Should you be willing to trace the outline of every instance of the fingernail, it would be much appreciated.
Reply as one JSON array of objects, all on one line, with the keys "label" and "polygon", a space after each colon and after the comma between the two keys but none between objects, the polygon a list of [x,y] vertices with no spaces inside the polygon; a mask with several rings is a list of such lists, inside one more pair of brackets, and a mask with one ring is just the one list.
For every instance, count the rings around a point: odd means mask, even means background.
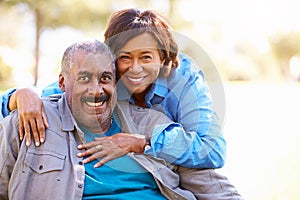
[{"label": "fingernail", "polygon": [[79,153],[77,155],[78,157],[82,157],[80,156],[83,154]]},{"label": "fingernail", "polygon": [[82,145],[78,145],[77,149],[78,148],[81,149],[82,147]]},{"label": "fingernail", "polygon": [[30,146],[30,142],[26,141],[26,146]]},{"label": "fingernail", "polygon": [[39,142],[35,142],[35,145],[38,146],[41,144]]},{"label": "fingernail", "polygon": [[43,139],[45,138],[41,138],[40,141],[42,143],[44,143],[45,140]]}]

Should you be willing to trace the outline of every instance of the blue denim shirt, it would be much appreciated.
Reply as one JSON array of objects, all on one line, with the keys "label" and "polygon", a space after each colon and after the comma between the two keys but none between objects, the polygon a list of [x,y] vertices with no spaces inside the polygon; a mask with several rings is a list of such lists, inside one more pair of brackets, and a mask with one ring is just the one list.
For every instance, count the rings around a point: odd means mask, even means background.
[{"label": "blue denim shirt", "polygon": [[[190,60],[182,54],[180,56],[180,64],[167,78],[159,77],[152,85],[145,98],[147,107],[163,112],[172,120],[182,125],[184,129],[182,133],[186,139],[183,141],[179,140],[170,147],[169,151],[177,151],[177,147],[186,148],[185,152],[180,158],[176,158],[175,164],[193,168],[219,168],[224,165],[226,150],[226,142],[223,136],[223,132],[216,114],[213,109],[212,99],[203,74],[202,70],[192,64]],[[134,100],[130,96],[124,85],[119,81],[117,85],[118,100],[129,101],[134,104]],[[8,115],[7,103],[9,96],[13,91],[12,89],[5,92],[1,97],[0,104],[3,116]],[[42,96],[49,96],[47,95],[62,93],[56,82],[43,89]],[[174,142],[172,134],[163,134],[160,138],[161,142],[166,142],[170,141]],[[151,149],[145,151],[145,153],[150,153]],[[153,148],[159,149],[158,146]]]}]

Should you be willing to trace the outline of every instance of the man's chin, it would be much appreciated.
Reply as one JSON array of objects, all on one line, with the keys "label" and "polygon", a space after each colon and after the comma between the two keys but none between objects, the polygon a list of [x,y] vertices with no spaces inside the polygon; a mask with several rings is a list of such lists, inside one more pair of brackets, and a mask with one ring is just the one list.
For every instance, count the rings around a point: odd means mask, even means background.
[{"label": "man's chin", "polygon": [[103,132],[101,125],[101,124],[98,120],[92,119],[94,120],[90,119],[90,121],[88,118],[86,119],[85,120],[83,123],[80,124],[82,125],[88,129],[93,132]]}]

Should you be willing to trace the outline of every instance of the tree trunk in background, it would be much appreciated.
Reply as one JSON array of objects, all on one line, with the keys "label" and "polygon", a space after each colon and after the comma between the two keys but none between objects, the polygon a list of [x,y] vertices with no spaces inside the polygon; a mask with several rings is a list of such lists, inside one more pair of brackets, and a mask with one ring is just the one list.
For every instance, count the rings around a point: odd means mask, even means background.
[{"label": "tree trunk in background", "polygon": [[35,55],[34,53],[35,58],[34,69],[33,73],[34,77],[34,81],[33,85],[35,86],[37,85],[39,69],[39,47],[40,47],[39,43],[41,28],[41,17],[40,12],[38,8],[35,8],[34,13],[35,13],[36,27],[35,33],[36,31],[35,44]]}]

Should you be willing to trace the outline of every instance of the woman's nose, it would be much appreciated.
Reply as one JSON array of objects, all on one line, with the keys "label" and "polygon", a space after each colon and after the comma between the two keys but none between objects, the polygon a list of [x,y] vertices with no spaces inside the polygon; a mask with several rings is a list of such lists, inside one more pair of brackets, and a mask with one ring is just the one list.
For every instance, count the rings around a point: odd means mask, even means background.
[{"label": "woman's nose", "polygon": [[139,73],[139,72],[143,71],[143,67],[142,66],[139,62],[138,59],[134,59],[132,64],[130,68],[130,71],[135,73]]}]

